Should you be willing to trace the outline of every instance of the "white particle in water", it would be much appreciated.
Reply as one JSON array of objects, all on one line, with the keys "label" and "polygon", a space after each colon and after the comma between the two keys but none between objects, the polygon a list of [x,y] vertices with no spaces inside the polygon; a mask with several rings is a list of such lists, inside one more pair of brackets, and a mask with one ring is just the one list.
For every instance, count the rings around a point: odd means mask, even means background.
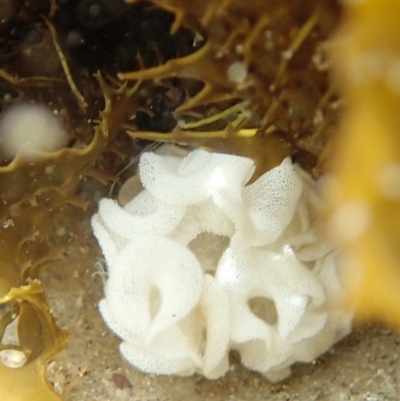
[{"label": "white particle in water", "polygon": [[400,199],[400,164],[396,163],[391,163],[393,164],[388,164],[381,169],[378,173],[377,182],[377,186],[380,193],[384,196],[390,199]]},{"label": "white particle in water", "polygon": [[51,111],[42,106],[30,104],[25,104],[12,107],[5,112],[0,122],[0,137],[1,145],[4,149],[11,157],[15,157],[18,152],[22,150],[22,156],[26,156],[26,151],[53,152],[64,146],[67,142],[67,136],[58,119],[53,115]]},{"label": "white particle in water", "polygon": [[247,66],[244,62],[237,61],[237,62],[232,63],[228,69],[227,74],[230,81],[238,83],[242,83],[245,79],[247,75],[248,71]]},{"label": "white particle in water", "polygon": [[344,241],[349,242],[357,239],[365,232],[369,225],[371,218],[371,213],[368,205],[363,203],[354,201],[343,205],[336,210],[329,220],[329,229],[333,236],[340,241]]},{"label": "white particle in water", "polygon": [[7,367],[12,368],[19,368],[23,366],[26,362],[27,360],[26,356],[23,351],[12,349],[5,349],[0,351],[0,362]]}]

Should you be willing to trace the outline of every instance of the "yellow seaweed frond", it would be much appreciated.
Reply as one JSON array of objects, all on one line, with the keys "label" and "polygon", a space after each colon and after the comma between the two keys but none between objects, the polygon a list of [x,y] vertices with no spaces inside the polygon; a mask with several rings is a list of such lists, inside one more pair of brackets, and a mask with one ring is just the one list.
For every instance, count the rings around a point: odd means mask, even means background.
[{"label": "yellow seaweed frond", "polygon": [[336,76],[340,79],[346,107],[341,130],[336,142],[336,153],[331,154],[333,173],[327,185],[327,195],[331,204],[328,226],[344,252],[346,279],[351,290],[351,303],[357,305],[360,317],[387,321],[400,327],[400,218],[400,89],[400,42],[399,27],[400,3],[395,0],[365,0],[348,5],[344,24],[336,38],[332,53],[335,61]]},{"label": "yellow seaweed frond", "polygon": [[56,325],[45,299],[42,287],[38,281],[30,281],[27,285],[16,288],[11,288],[5,296],[0,297],[0,305],[18,304],[19,313],[18,320],[18,329],[20,349],[27,357],[26,363],[20,367],[8,367],[0,362],[0,386],[3,396],[7,395],[7,400],[14,401],[37,400],[58,401],[62,399],[52,388],[46,379],[47,364],[69,341],[70,333],[59,329]]}]

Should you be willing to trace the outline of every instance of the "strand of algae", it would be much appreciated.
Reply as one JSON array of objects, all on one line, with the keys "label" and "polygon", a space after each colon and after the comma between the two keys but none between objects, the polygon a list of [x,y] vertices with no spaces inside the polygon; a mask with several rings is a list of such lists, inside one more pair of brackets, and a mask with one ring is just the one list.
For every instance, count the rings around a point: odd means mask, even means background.
[{"label": "strand of algae", "polygon": [[42,400],[51,401],[60,401],[61,397],[55,392],[46,380],[47,362],[69,343],[70,333],[59,329],[56,325],[46,302],[42,287],[38,281],[30,281],[28,285],[11,288],[6,295],[0,298],[0,305],[11,303],[18,303],[20,308],[19,315],[19,340],[21,348],[28,357],[27,362],[23,367],[16,369],[0,364],[0,386],[3,400],[10,401]]}]

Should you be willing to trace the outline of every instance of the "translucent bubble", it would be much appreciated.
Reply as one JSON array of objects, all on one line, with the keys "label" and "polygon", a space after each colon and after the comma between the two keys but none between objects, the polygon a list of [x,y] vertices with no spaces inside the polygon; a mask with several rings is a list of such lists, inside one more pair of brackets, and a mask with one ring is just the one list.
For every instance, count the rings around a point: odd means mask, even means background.
[{"label": "translucent bubble", "polygon": [[328,227],[334,238],[341,242],[349,242],[358,239],[370,226],[372,216],[370,208],[366,203],[362,203],[358,201],[353,201],[342,205],[341,205],[339,209],[335,211],[328,223]]},{"label": "translucent bubble", "polygon": [[4,152],[13,158],[20,150],[22,156],[27,156],[29,151],[52,152],[58,150],[66,145],[68,138],[66,133],[57,118],[46,108],[42,106],[29,104],[13,106],[3,116],[0,122],[0,145]]},{"label": "translucent bubble", "polygon": [[247,76],[248,70],[247,65],[243,62],[241,62],[237,61],[230,65],[227,72],[229,80],[238,84],[243,82]]}]

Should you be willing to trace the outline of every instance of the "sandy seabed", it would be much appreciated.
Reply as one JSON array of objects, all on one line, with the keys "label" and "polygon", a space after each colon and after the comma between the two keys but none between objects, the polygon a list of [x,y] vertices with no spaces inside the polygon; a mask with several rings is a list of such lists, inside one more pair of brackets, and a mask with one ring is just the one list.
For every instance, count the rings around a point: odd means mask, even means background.
[{"label": "sandy seabed", "polygon": [[98,303],[102,296],[102,282],[94,267],[98,255],[95,243],[88,231],[85,240],[74,240],[67,251],[65,260],[42,274],[42,278],[51,308],[61,327],[70,330],[74,336],[69,346],[50,363],[48,377],[65,401],[222,401],[246,400],[291,401],[400,401],[400,336],[383,326],[369,324],[354,329],[352,333],[327,353],[311,364],[297,364],[293,366],[292,375],[283,382],[272,384],[259,374],[249,371],[233,361],[231,371],[222,379],[211,381],[197,375],[186,377],[148,375],[136,370],[123,360],[118,351],[119,340],[108,329],[102,320],[97,308]]}]

